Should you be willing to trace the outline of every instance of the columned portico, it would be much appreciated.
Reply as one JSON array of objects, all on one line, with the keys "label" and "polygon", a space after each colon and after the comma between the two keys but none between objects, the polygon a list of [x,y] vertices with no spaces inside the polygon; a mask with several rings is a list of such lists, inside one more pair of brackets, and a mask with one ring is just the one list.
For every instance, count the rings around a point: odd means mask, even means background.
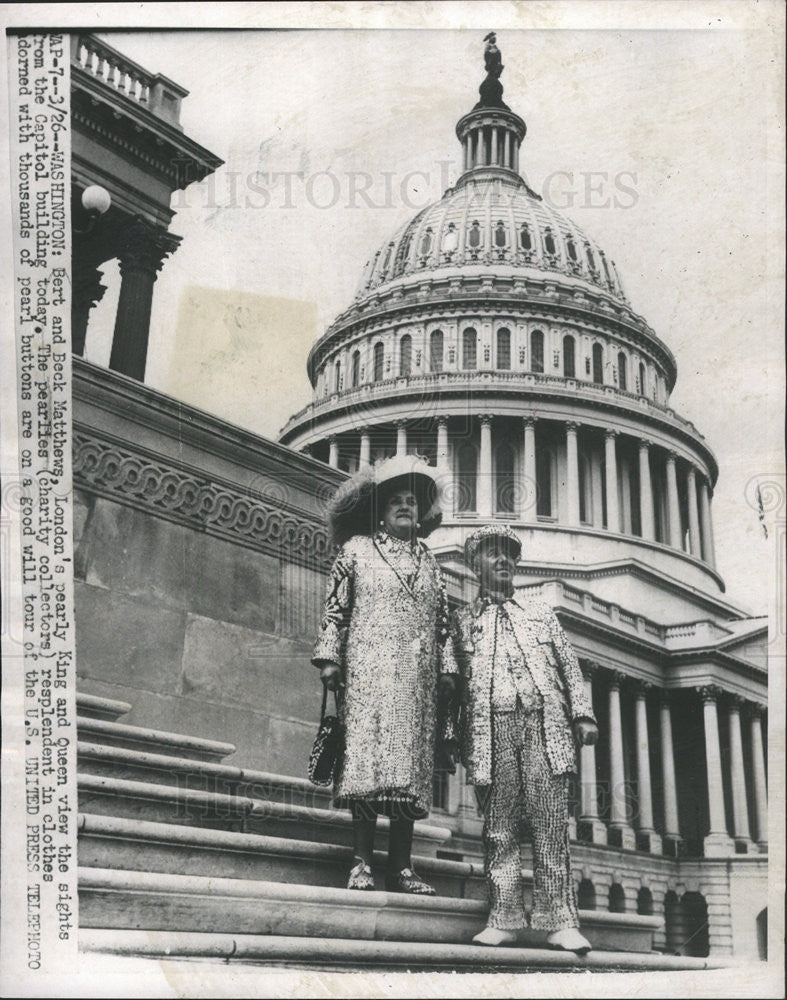
[{"label": "columned portico", "polygon": [[537,518],[537,508],[538,490],[536,468],[536,450],[535,419],[531,416],[526,416],[524,420],[524,443],[522,497],[523,508],[521,514],[523,520],[534,522]]},{"label": "columned portico", "polygon": [[608,691],[609,705],[610,796],[610,811],[609,834],[610,843],[623,848],[632,850],[636,848],[635,834],[628,821],[623,736],[620,697],[620,688],[625,676],[621,673],[616,671],[611,674]]},{"label": "columned portico", "polygon": [[493,471],[492,462],[492,416],[483,414],[480,418],[480,443],[477,490],[477,503],[479,517],[488,518],[492,516],[493,499],[492,482]]},{"label": "columned portico", "polygon": [[654,827],[650,757],[647,712],[647,695],[651,687],[650,684],[639,682],[636,687],[636,701],[635,706],[638,813],[637,847],[658,854],[661,850],[661,840]]},{"label": "columned portico", "polygon": [[723,781],[717,705],[721,690],[714,686],[707,686],[700,689],[703,705],[705,748],[707,776],[710,829],[704,840],[704,852],[707,857],[727,856],[735,853],[734,843],[727,830],[723,790]]},{"label": "columned portico", "polygon": [[569,525],[578,526],[580,522],[579,475],[577,441],[578,424],[569,421],[566,425],[566,482],[567,504],[567,520]]},{"label": "columned portico", "polygon": [[670,451],[667,456],[666,463],[667,496],[668,502],[669,544],[676,548],[682,548],[680,507],[677,481],[676,460],[676,455],[674,451]]},{"label": "columned portico", "polygon": [[616,444],[617,432],[608,428],[605,433],[605,479],[607,514],[607,527],[609,531],[618,532],[622,530],[618,499],[618,477]]},{"label": "columned portico", "polygon": [[650,442],[644,438],[639,441],[639,475],[640,497],[640,517],[642,537],[651,541],[655,538],[653,497],[649,456]]},{"label": "columned portico", "polygon": [[767,784],[764,763],[764,751],[762,729],[763,708],[758,705],[753,705],[751,709],[751,723],[752,771],[753,775],[756,830],[756,836],[760,851],[767,852],[768,846],[767,790]]},{"label": "columned portico", "polygon": [[[580,810],[579,821],[583,840],[589,840],[593,843],[607,844],[607,828],[599,813],[596,752],[596,745],[582,745],[579,751],[580,775]],[[598,674],[598,666],[591,662],[585,661],[581,663],[587,697],[592,705],[593,677]]]},{"label": "columned portico", "polygon": [[679,821],[671,712],[671,694],[667,691],[660,691],[660,719],[661,755],[664,795],[664,844],[665,852],[677,856],[681,839]]},{"label": "columned portico", "polygon": [[737,851],[743,849],[749,852],[753,847],[750,831],[744,765],[741,726],[741,710],[744,700],[738,696],[730,696],[728,713],[733,816],[733,828]]},{"label": "columned portico", "polygon": [[694,467],[689,467],[687,475],[687,490],[689,525],[689,535],[690,551],[692,555],[701,558],[701,552],[699,518],[697,499],[696,474]]}]

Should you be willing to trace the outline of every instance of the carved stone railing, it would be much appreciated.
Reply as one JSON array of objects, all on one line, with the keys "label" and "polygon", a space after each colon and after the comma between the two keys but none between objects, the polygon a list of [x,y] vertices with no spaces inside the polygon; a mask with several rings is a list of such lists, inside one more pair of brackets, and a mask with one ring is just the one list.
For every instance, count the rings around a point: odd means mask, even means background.
[{"label": "carved stone railing", "polygon": [[361,405],[367,408],[372,403],[402,392],[414,390],[423,393],[456,386],[465,386],[470,391],[478,388],[508,391],[514,388],[526,390],[532,387],[543,387],[570,392],[573,399],[596,401],[605,397],[633,412],[658,415],[704,444],[705,440],[694,424],[678,415],[674,410],[646,397],[612,386],[561,376],[521,371],[463,371],[429,373],[391,378],[334,393],[320,401],[308,405],[293,416],[282,429],[281,434],[285,435],[305,420],[309,420],[331,412],[339,406]]},{"label": "carved stone railing", "polygon": [[179,127],[180,107],[182,99],[188,92],[160,74],[153,74],[109,45],[88,34],[71,36],[71,65],[87,74],[100,84],[135,102],[160,117]]}]

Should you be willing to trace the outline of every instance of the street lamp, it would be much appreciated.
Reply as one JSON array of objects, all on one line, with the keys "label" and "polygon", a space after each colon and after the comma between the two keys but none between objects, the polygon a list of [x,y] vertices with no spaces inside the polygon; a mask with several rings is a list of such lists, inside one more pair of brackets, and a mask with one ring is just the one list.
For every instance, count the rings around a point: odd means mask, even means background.
[{"label": "street lamp", "polygon": [[81,204],[87,215],[87,220],[83,229],[72,224],[72,229],[76,235],[86,235],[92,231],[99,217],[105,214],[111,205],[111,198],[109,192],[100,185],[90,185],[83,190],[81,198]]}]

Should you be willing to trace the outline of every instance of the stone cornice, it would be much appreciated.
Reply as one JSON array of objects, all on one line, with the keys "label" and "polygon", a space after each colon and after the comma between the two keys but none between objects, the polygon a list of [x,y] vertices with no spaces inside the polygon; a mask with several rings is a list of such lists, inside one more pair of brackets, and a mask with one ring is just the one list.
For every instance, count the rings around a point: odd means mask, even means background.
[{"label": "stone cornice", "polygon": [[331,550],[327,532],[319,520],[294,511],[279,497],[269,501],[213,476],[209,478],[170,460],[165,461],[129,444],[125,446],[75,428],[74,438],[73,475],[75,487],[186,525],[200,531],[227,538],[233,542],[317,569],[327,569],[331,561]]}]

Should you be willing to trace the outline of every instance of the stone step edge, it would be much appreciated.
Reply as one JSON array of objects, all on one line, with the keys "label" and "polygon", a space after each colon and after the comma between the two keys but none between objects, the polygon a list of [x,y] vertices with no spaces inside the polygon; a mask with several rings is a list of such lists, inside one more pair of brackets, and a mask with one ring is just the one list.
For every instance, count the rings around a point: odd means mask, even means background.
[{"label": "stone step edge", "polygon": [[[267,854],[324,859],[346,865],[352,858],[352,847],[253,833],[243,833],[159,822],[85,813],[79,813],[77,826],[78,834],[115,839],[121,839],[239,853]],[[431,857],[426,855],[412,855],[415,869],[464,878],[484,878],[483,864]],[[380,872],[384,870],[387,853],[379,849],[375,854]],[[524,878],[532,881],[532,871],[523,870]]]},{"label": "stone step edge", "polygon": [[649,953],[591,951],[586,957],[539,948],[484,948],[473,945],[294,937],[267,935],[236,935],[202,932],[96,929],[79,928],[79,951],[176,960],[180,958],[201,959],[211,958],[224,962],[281,962],[299,966],[311,964],[319,966],[387,966],[444,968],[448,970],[471,968],[492,971],[497,968],[618,971],[700,971],[738,966],[738,962],[727,957],[696,958]]},{"label": "stone step edge", "polygon": [[[212,876],[186,875],[99,868],[78,867],[79,890],[92,889],[125,892],[150,892],[160,895],[172,894],[232,898],[246,898],[334,906],[347,906],[379,910],[387,907],[457,913],[485,916],[489,908],[485,901],[444,896],[424,897],[375,890],[360,892],[339,888]],[[580,921],[656,930],[663,926],[663,921],[658,917],[580,909]]]},{"label": "stone step edge", "polygon": [[81,716],[77,714],[77,729],[79,733],[86,732],[102,734],[109,737],[120,738],[133,742],[144,744],[155,743],[203,753],[222,759],[236,752],[235,745],[194,736],[153,729],[128,724]]},{"label": "stone step edge", "polygon": [[[183,788],[175,786],[82,773],[77,775],[78,789],[91,793],[133,798],[138,798],[211,808],[214,812],[231,817],[241,816],[248,819],[271,817],[307,820],[314,823],[349,826],[353,823],[349,812],[323,807],[314,807],[252,799],[245,796]],[[415,822],[415,835],[422,839],[443,843],[451,839],[452,834],[449,828],[435,826],[421,822]],[[381,829],[387,829],[390,824],[388,817],[380,817],[378,823]]]},{"label": "stone step edge", "polygon": [[76,697],[77,714],[87,715],[91,718],[109,721],[115,721],[119,717],[131,711],[132,707],[130,703],[106,697],[77,692]]},{"label": "stone step edge", "polygon": [[209,761],[202,761],[186,757],[179,757],[147,751],[79,740],[77,745],[78,757],[156,770],[173,771],[207,775],[229,782],[253,785],[295,788],[302,792],[329,799],[331,794],[329,787],[316,785],[307,779]]}]

